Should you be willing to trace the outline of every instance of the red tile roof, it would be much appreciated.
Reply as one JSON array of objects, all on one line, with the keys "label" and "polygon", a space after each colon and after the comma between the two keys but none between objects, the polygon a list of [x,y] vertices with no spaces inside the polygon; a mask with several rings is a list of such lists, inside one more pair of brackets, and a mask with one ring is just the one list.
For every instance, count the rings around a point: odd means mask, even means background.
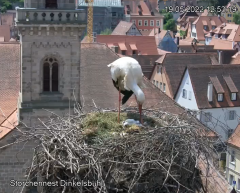
[{"label": "red tile roof", "polygon": [[[125,14],[128,14],[127,11],[130,10],[130,15],[133,16],[142,16],[159,17],[163,18],[163,17],[157,10],[157,0],[122,0],[123,3],[125,8]],[[151,14],[151,11],[155,12],[154,13],[154,15]]]},{"label": "red tile roof", "polygon": [[[17,104],[20,86],[20,44],[18,43],[2,43],[4,44],[0,44],[0,59],[1,57],[0,64],[0,125],[2,125],[8,117],[13,114],[17,107]],[[7,131],[2,128],[2,135],[3,137],[3,133],[8,133]]]},{"label": "red tile roof", "polygon": [[134,24],[130,22],[122,21],[121,20],[117,26],[116,26],[111,35],[126,35],[127,33]]},{"label": "red tile roof", "polygon": [[[191,81],[196,98],[197,103],[199,109],[212,108],[236,107],[240,107],[239,92],[237,95],[237,100],[235,101],[231,101],[231,94],[228,86],[224,78],[226,76],[230,76],[238,91],[239,89],[240,91],[240,81],[239,77],[240,71],[240,65],[215,65],[210,66],[204,65],[206,66],[192,66],[188,67],[188,73],[189,71]],[[213,102],[209,102],[207,96],[208,83],[210,82],[210,77],[217,77],[218,81],[222,88],[220,88],[221,90],[219,91],[218,92],[214,89],[213,96]],[[217,92],[221,93],[223,89],[224,93],[224,98],[223,102],[218,102],[217,99]],[[215,88],[218,87],[217,85]]]},{"label": "red tile roof", "polygon": [[[96,41],[100,43],[104,43],[107,45],[112,45],[122,47],[122,49],[127,49],[127,54],[125,55],[132,55],[132,50],[130,46],[130,44],[132,44],[136,45],[137,49],[137,50],[141,52],[141,55],[158,55],[158,52],[157,47],[155,41],[155,37],[153,36],[135,36],[117,35],[97,35]],[[125,48],[124,46],[125,44]]]},{"label": "red tile roof", "polygon": [[[222,25],[220,24],[228,22],[227,21],[224,17],[212,16],[199,16],[198,19],[197,19],[192,23],[196,25],[197,37],[198,40],[205,40],[205,34],[206,34],[211,30],[213,25],[212,26],[213,22],[217,25],[216,26]],[[204,30],[204,25],[208,25],[207,30]]]},{"label": "red tile roof", "polygon": [[[104,108],[117,108],[118,102],[118,92],[112,84],[110,71],[107,65],[120,57],[105,45],[98,43],[91,44],[85,43],[81,43],[81,66],[84,66],[81,71],[80,87],[84,101],[86,105],[86,110],[90,110],[93,108],[86,104],[92,104],[92,100],[93,98],[97,106]],[[146,102],[144,105],[145,108],[158,108],[165,111],[177,114],[181,113],[185,110],[179,106],[176,102],[168,97],[168,96],[146,79],[145,78],[144,83],[147,87],[143,89],[146,96]],[[131,104],[135,106],[135,97],[133,96],[126,105],[130,105]],[[91,57],[88,56],[91,55]]]},{"label": "red tile roof", "polygon": [[208,53],[167,53],[162,60],[162,65],[164,66],[166,74],[168,78],[169,82],[168,81],[170,92],[173,97],[176,93],[182,77],[184,73],[186,66],[191,65],[200,66],[205,64],[212,65],[212,61],[211,58],[212,56],[217,57],[217,55],[216,54]]},{"label": "red tile roof", "polygon": [[236,128],[233,133],[230,137],[227,142],[229,146],[230,145],[231,145],[235,147],[240,148],[240,123]]}]

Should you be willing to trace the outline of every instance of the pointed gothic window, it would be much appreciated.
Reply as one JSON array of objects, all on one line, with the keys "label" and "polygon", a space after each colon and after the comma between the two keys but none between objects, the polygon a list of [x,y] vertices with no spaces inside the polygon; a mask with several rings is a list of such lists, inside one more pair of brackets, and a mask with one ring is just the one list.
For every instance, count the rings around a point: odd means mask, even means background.
[{"label": "pointed gothic window", "polygon": [[54,58],[48,58],[44,61],[43,68],[43,91],[48,92],[54,92],[58,91],[58,76],[59,66],[57,60]]}]

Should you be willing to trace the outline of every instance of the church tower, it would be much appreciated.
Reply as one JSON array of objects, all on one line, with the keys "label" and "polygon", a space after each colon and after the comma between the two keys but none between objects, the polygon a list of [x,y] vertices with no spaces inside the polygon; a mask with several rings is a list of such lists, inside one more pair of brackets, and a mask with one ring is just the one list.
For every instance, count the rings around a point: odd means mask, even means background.
[{"label": "church tower", "polygon": [[20,90],[18,104],[18,114],[19,120],[30,126],[35,126],[38,122],[38,118],[45,120],[50,114],[45,109],[62,116],[72,111],[75,101],[80,102],[80,37],[86,27],[86,14],[84,10],[77,10],[75,0],[25,0],[24,4],[24,8],[16,8],[16,25],[19,31],[21,47],[21,69]]}]

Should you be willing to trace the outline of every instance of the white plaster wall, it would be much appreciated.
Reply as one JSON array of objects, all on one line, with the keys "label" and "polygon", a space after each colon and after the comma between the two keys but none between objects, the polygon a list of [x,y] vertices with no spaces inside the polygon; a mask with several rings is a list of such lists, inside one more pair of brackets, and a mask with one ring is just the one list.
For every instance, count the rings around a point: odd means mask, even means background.
[{"label": "white plaster wall", "polygon": [[[235,129],[237,126],[239,122],[240,111],[240,107],[232,107],[228,108],[223,108],[205,109],[201,110],[206,113],[208,113],[208,112],[212,114],[212,118],[211,122],[203,123],[208,126],[221,135],[223,140],[227,140],[228,138],[228,129]],[[235,119],[233,120],[228,120],[230,110],[234,110],[236,113]]]},{"label": "white plaster wall", "polygon": [[212,37],[206,37],[205,40],[205,45],[209,45],[210,41],[211,43]]},{"label": "white plaster wall", "polygon": [[[193,24],[192,26],[191,33],[192,31],[191,36],[191,38],[196,38],[197,40],[197,34],[196,27],[194,26],[197,26]],[[196,37],[192,36],[192,33],[196,33]]]},{"label": "white plaster wall", "polygon": [[[185,73],[179,89],[177,94],[175,98],[175,101],[182,106],[188,109],[193,110],[198,110],[198,108],[196,100],[192,86],[190,78],[188,71],[187,69]],[[186,89],[187,91],[187,97],[186,99],[182,97],[183,93],[183,89]],[[189,90],[191,93],[191,100],[189,100]]]}]

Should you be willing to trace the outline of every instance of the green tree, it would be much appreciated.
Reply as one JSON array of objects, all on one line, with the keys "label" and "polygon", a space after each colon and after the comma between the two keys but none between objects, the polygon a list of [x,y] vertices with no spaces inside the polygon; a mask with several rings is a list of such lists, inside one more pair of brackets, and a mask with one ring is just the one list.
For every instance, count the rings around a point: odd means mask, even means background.
[{"label": "green tree", "polygon": [[238,13],[234,13],[233,16],[233,22],[235,22],[235,24],[240,24],[240,12],[236,12]]},{"label": "green tree", "polygon": [[112,32],[112,30],[108,28],[104,30],[99,34],[104,35],[110,35]]},{"label": "green tree", "polygon": [[165,25],[164,24],[164,28],[165,30],[176,31],[176,27],[175,20],[173,19],[169,19]]},{"label": "green tree", "polygon": [[8,9],[4,6],[2,6],[0,10],[1,13],[5,13],[7,10]]},{"label": "green tree", "polygon": [[165,24],[169,21],[167,20],[173,19],[173,14],[169,12],[168,12],[164,9],[163,9],[159,11],[161,15],[162,14],[164,17],[164,24]]},{"label": "green tree", "polygon": [[25,1],[23,0],[0,0],[0,5],[1,7],[5,7],[7,9],[12,9],[13,2],[14,3],[22,3]]}]

